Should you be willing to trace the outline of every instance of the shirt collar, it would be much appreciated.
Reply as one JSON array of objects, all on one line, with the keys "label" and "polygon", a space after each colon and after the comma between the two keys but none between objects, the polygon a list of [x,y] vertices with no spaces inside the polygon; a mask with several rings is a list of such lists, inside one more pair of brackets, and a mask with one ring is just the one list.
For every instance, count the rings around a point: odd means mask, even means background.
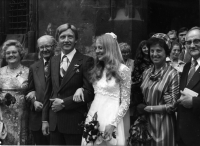
[{"label": "shirt collar", "polygon": [[44,65],[47,61],[47,60],[43,58]]},{"label": "shirt collar", "polygon": [[[76,49],[73,49],[70,53],[66,54],[67,58],[68,58],[69,62],[71,62],[76,52]],[[61,51],[61,61],[62,59],[65,54]]]},{"label": "shirt collar", "polygon": [[[197,65],[200,66],[200,57],[195,61],[197,61]],[[194,59],[195,58],[192,58],[191,63],[193,63]]]}]

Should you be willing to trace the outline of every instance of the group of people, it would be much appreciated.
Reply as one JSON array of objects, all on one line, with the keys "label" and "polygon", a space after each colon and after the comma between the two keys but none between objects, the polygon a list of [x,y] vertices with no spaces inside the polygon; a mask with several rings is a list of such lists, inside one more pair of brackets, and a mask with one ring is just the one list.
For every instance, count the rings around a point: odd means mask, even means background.
[{"label": "group of people", "polygon": [[[148,131],[152,139],[145,145],[160,146],[173,146],[177,145],[182,146],[196,146],[200,144],[199,133],[200,135],[200,128],[198,122],[200,121],[199,116],[200,111],[199,108],[199,100],[200,84],[199,76],[200,40],[200,27],[194,27],[189,30],[185,28],[180,28],[179,33],[180,37],[174,39],[171,32],[167,34],[159,33],[153,34],[146,42],[144,50],[140,49],[143,53],[139,53],[144,56],[146,46],[148,49],[148,60],[143,57],[140,59],[136,56],[134,69],[132,75],[132,81],[138,81],[136,82],[132,82],[132,97],[136,112],[134,121],[138,122],[137,117],[145,116],[148,123]],[[139,66],[136,64],[138,60],[143,61],[150,62],[144,70],[142,70],[142,62]],[[141,73],[136,73],[136,68],[140,68]],[[138,75],[138,79],[134,77]]]},{"label": "group of people", "polygon": [[[75,48],[78,40],[78,33],[76,27],[68,23],[58,26],[55,37],[48,35],[41,36],[37,41],[37,45],[40,59],[28,68],[20,64],[24,54],[23,46],[17,40],[7,40],[2,47],[2,55],[8,64],[0,69],[0,117],[4,124],[4,130],[6,130],[6,135],[2,140],[2,144],[21,145],[35,144],[40,145],[125,145],[129,135],[130,123],[134,124],[138,117],[145,116],[148,123],[148,131],[151,136],[150,143],[145,145],[158,146],[174,146],[177,144],[180,146],[196,146],[200,144],[200,98],[198,94],[200,93],[200,27],[194,27],[186,31],[183,37],[183,42],[172,39],[171,34],[156,33],[147,40],[140,42],[134,61],[127,56],[131,53],[131,47],[126,43],[118,43],[117,36],[113,33],[106,33],[96,37],[95,45],[95,58],[82,54]],[[95,119],[99,122],[96,128],[101,133],[94,141],[87,139],[83,135],[83,128],[80,123],[88,124]],[[60,49],[60,53],[55,55],[54,50],[58,45]],[[188,61],[184,61],[185,56],[191,56]]]}]

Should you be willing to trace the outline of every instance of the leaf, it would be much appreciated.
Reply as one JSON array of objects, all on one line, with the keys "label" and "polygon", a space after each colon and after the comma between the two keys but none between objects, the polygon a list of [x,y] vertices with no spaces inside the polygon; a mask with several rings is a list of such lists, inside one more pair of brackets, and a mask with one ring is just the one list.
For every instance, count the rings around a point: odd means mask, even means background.
[{"label": "leaf", "polygon": [[97,112],[96,112],[93,117],[93,121],[97,121],[98,115],[97,117]]}]

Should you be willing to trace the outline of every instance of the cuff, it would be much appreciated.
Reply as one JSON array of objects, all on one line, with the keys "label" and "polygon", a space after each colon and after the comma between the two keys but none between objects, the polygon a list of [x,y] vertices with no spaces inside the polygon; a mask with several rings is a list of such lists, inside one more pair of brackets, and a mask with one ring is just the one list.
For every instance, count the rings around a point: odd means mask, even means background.
[{"label": "cuff", "polygon": [[35,97],[31,99],[31,103],[34,105],[35,100],[36,102],[36,97]]},{"label": "cuff", "polygon": [[115,121],[110,124],[111,125],[117,127],[117,122]]},{"label": "cuff", "polygon": [[65,108],[64,101],[63,99],[61,104],[63,108]]}]

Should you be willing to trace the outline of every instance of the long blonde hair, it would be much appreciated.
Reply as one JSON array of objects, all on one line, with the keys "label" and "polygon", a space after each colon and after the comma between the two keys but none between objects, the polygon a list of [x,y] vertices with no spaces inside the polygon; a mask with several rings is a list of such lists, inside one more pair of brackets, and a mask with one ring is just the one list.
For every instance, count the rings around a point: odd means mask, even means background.
[{"label": "long blonde hair", "polygon": [[119,46],[117,41],[112,35],[108,34],[104,34],[100,36],[98,36],[96,40],[97,40],[101,43],[103,48],[105,49],[105,53],[103,57],[103,61],[98,60],[98,58],[95,59],[95,63],[94,68],[90,71],[91,81],[92,83],[98,80],[102,77],[103,71],[105,69],[107,70],[106,74],[106,78],[109,80],[112,77],[116,78],[118,82],[122,79],[121,78],[119,74],[119,68],[121,63],[124,63]]}]

